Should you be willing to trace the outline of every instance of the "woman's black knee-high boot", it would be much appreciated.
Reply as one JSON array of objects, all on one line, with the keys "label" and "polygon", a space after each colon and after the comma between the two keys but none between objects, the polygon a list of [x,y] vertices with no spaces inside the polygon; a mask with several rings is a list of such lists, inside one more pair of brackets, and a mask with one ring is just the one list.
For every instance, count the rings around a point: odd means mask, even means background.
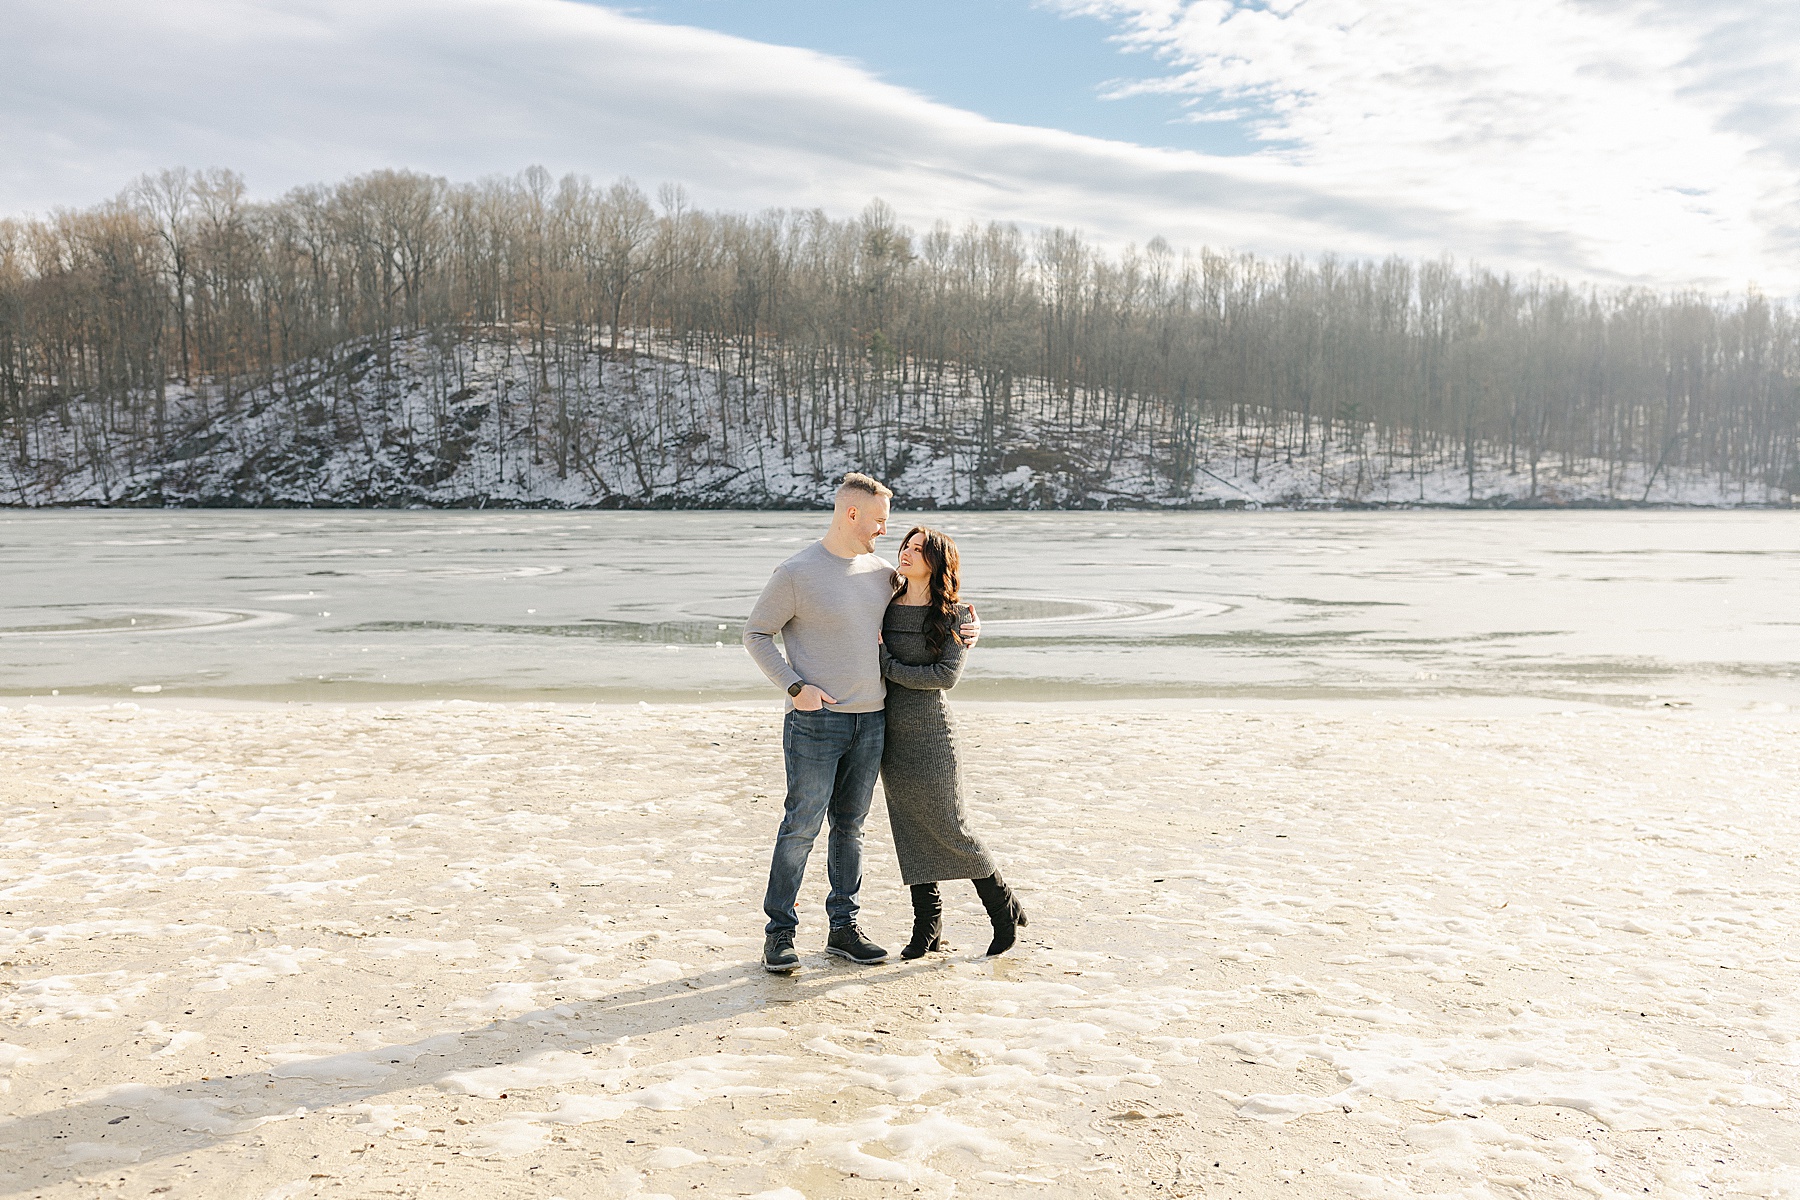
[{"label": "woman's black knee-high boot", "polygon": [[1015,944],[1017,928],[1028,924],[1026,915],[1014,894],[999,874],[972,881],[993,925],[994,938],[987,951],[988,955],[996,955],[1005,952]]},{"label": "woman's black knee-high boot", "polygon": [[910,887],[914,918],[911,940],[901,952],[902,959],[916,959],[928,952],[941,949],[941,898],[936,882],[914,884]]}]

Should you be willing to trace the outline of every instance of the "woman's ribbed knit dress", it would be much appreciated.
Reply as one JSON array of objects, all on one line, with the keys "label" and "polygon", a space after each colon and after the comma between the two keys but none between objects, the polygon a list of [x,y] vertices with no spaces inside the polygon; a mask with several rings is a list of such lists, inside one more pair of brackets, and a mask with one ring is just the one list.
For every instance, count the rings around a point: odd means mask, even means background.
[{"label": "woman's ribbed knit dress", "polygon": [[[885,748],[880,772],[895,846],[905,885],[956,879],[982,879],[996,873],[996,866],[968,824],[955,740],[955,726],[943,696],[959,680],[966,649],[952,636],[938,655],[932,655],[924,630],[926,606],[895,603],[886,610],[880,658],[883,676],[887,680]],[[969,609],[959,605],[958,623],[969,621]]]}]

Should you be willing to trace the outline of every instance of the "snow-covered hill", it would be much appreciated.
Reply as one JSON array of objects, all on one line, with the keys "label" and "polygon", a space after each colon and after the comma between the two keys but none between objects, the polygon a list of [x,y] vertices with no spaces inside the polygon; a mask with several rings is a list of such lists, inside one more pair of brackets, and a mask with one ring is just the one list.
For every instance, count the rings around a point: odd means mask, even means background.
[{"label": "snow-covered hill", "polygon": [[792,507],[819,504],[835,478],[850,468],[878,474],[911,506],[985,508],[1589,504],[1760,505],[1789,503],[1789,493],[1769,483],[1582,458],[1540,460],[1534,483],[1526,463],[1489,446],[1474,456],[1383,447],[1372,428],[1337,425],[1322,439],[1317,421],[1302,440],[1297,418],[1255,413],[1245,426],[1217,421],[1197,428],[1191,459],[1178,468],[1164,436],[1102,427],[1071,431],[1015,416],[998,435],[980,399],[962,390],[931,394],[897,383],[880,420],[819,421],[802,431],[752,417],[773,383],[768,375],[700,364],[665,349],[610,358],[596,353],[552,367],[507,340],[472,340],[445,345],[420,336],[356,348],[343,356],[290,369],[275,381],[228,399],[220,387],[170,388],[163,433],[111,429],[95,405],[44,415],[32,430],[24,463],[11,454],[0,465],[0,496],[11,505]]}]

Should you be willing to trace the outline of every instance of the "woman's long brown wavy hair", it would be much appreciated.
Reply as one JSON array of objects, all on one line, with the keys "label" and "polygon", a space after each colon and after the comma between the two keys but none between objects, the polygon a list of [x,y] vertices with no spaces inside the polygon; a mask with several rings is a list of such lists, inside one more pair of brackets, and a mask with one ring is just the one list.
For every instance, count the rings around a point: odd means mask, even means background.
[{"label": "woman's long brown wavy hair", "polygon": [[934,656],[941,655],[947,642],[953,638],[960,640],[960,620],[956,610],[960,595],[960,557],[955,542],[940,530],[918,525],[910,530],[901,543],[902,547],[909,545],[917,535],[923,535],[919,547],[931,572],[924,631],[929,649]]}]

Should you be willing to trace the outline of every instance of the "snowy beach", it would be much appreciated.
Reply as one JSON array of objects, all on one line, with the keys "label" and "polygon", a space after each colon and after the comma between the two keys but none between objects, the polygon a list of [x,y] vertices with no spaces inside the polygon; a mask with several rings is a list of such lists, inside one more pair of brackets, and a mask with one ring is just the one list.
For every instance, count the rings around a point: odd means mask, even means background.
[{"label": "snowy beach", "polygon": [[[805,888],[799,976],[772,978],[757,968],[762,880],[782,798],[777,717],[770,707],[419,704],[394,707],[37,705],[0,709],[0,954],[4,955],[0,1195],[249,1197],[952,1196],[1770,1197],[1800,1195],[1800,960],[1794,940],[1800,718],[1785,713],[1596,711],[1450,715],[1302,707],[1230,712],[1191,704],[960,706],[975,811],[1033,916],[1017,951],[991,961],[972,890],[948,887],[950,955],[866,968],[824,958],[818,872]],[[878,800],[871,822],[864,926],[892,948],[908,920]]]}]

